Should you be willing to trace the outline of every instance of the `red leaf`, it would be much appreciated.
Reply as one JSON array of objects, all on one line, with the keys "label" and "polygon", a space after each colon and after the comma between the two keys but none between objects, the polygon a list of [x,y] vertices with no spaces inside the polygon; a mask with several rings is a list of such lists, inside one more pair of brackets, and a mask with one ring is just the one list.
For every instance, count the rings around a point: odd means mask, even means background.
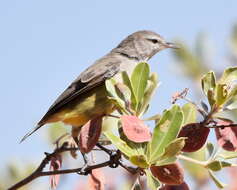
[{"label": "red leaf", "polygon": [[105,178],[103,173],[101,169],[94,169],[90,175],[88,180],[89,186],[88,190],[89,189],[90,190],[104,190],[105,188]]},{"label": "red leaf", "polygon": [[192,123],[188,124],[183,127],[182,128],[178,136],[179,137],[187,137],[187,139],[185,139],[185,145],[182,150],[184,152],[194,152],[200,149],[205,143],[209,134],[210,130],[210,129],[206,127],[199,123]]},{"label": "red leaf", "polygon": [[[51,158],[50,163],[50,171],[55,171],[60,169],[62,165],[62,158],[60,154],[59,154],[55,155],[55,156]],[[58,184],[60,179],[60,175],[58,174],[54,175],[51,175],[50,178],[50,184],[52,189],[56,189],[56,188]]]},{"label": "red leaf", "polygon": [[91,151],[94,147],[98,141],[99,138],[101,133],[102,123],[102,117],[98,117],[94,119],[87,122],[82,128],[80,132],[79,139],[79,143],[80,151],[83,153],[87,153]]},{"label": "red leaf", "polygon": [[184,182],[182,184],[178,185],[165,185],[159,190],[189,190],[189,189],[188,185]]},{"label": "red leaf", "polygon": [[127,137],[130,140],[134,142],[140,143],[150,141],[151,139],[151,134],[148,127],[144,124],[144,122],[137,117],[136,116],[124,115],[125,116],[121,116],[122,128],[124,133]]},{"label": "red leaf", "polygon": [[[236,151],[237,149],[237,128],[235,127],[224,127],[223,129],[221,128],[215,128],[216,138],[217,136],[218,143],[222,148],[228,151]],[[219,122],[218,120],[218,125],[228,125],[234,122],[221,120]]]},{"label": "red leaf", "polygon": [[174,163],[174,164],[165,165],[161,166],[154,166],[154,165],[150,167],[150,169],[154,177],[155,177],[160,181],[165,184],[172,185],[179,185],[183,183],[184,181],[183,170],[178,163]]}]

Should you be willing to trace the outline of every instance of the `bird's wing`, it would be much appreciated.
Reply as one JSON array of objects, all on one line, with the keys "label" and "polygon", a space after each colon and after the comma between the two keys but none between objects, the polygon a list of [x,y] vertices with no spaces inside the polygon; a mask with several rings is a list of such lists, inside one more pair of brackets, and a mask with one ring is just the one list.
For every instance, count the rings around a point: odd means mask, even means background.
[{"label": "bird's wing", "polygon": [[20,142],[24,141],[24,140],[36,131],[43,125],[45,120],[60,109],[62,107],[71,101],[95,87],[100,85],[104,83],[105,80],[112,77],[117,73],[120,71],[121,61],[118,57],[106,56],[97,61],[83,72],[79,76],[56,100],[52,105],[47,112],[39,122],[35,128],[34,128],[30,131],[22,138]]},{"label": "bird's wing", "polygon": [[117,73],[120,71],[120,67],[121,61],[115,57],[106,56],[97,61],[91,66],[81,73],[77,79],[73,81],[71,85],[61,94],[51,106],[47,112],[38,124],[41,125],[45,119],[47,119],[50,115],[54,113],[63,106],[76,98],[82,94],[87,92],[91,89],[102,84],[105,80],[112,77]]}]

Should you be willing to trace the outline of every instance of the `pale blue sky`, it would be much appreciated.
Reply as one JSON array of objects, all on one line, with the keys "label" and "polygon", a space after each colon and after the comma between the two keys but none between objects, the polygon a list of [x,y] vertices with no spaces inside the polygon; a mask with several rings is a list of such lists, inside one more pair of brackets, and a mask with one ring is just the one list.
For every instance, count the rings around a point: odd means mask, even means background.
[{"label": "pale blue sky", "polygon": [[[102,56],[115,46],[127,35],[138,30],[145,29],[156,31],[169,40],[179,37],[192,44],[198,32],[205,31],[215,43],[218,56],[223,56],[227,52],[223,51],[227,46],[227,40],[231,27],[237,20],[237,1],[231,0],[227,1],[201,0],[197,1],[183,0],[176,1],[172,0],[163,1],[155,0],[120,0],[116,1],[106,0],[81,1],[43,0],[38,1],[26,0],[0,0],[0,83],[1,91],[0,95],[1,105],[0,113],[1,117],[1,134],[0,143],[2,147],[1,162],[3,166],[9,158],[24,157],[33,158],[37,156],[41,157],[42,153],[47,147],[41,136],[46,129],[42,128],[39,133],[34,135],[23,144],[18,144],[19,139],[30,129],[34,126],[55,99],[79,73],[95,60]],[[172,94],[190,85],[190,83],[172,71],[174,63],[169,49],[154,57],[151,61],[152,69],[158,72],[162,85],[155,98],[151,112],[155,113],[169,106],[169,101]]]}]

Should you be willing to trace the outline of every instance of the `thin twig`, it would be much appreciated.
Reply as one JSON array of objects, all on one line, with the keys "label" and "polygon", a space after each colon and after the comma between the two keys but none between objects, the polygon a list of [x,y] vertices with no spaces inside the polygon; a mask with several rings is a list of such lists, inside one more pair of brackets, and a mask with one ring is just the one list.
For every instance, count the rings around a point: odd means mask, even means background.
[{"label": "thin twig", "polygon": [[127,166],[120,161],[119,164],[119,165],[130,173],[133,174],[138,174],[136,173],[140,172],[141,169],[137,167],[138,168],[132,168],[134,167]]},{"label": "thin twig", "polygon": [[221,129],[228,127],[237,127],[237,124],[229,124],[225,125],[219,125],[209,126],[206,127],[210,128],[223,128]]}]

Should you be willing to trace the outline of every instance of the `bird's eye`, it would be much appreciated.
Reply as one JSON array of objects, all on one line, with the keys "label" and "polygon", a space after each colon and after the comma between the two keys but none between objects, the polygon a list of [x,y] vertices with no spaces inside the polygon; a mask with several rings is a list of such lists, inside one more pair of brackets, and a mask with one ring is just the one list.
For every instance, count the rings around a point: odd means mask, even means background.
[{"label": "bird's eye", "polygon": [[150,41],[155,44],[159,42],[158,41],[157,39],[147,39]]}]

